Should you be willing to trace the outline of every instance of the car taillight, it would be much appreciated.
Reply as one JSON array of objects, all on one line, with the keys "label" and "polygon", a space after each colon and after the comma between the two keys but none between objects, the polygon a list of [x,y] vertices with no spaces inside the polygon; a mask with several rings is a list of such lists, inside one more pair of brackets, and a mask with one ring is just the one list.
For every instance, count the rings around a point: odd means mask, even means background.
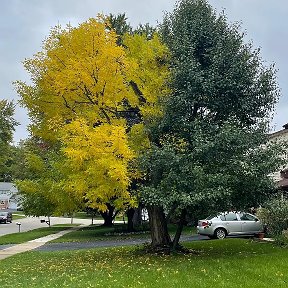
[{"label": "car taillight", "polygon": [[209,222],[207,221],[203,221],[201,224],[202,227],[206,227],[209,226]]}]

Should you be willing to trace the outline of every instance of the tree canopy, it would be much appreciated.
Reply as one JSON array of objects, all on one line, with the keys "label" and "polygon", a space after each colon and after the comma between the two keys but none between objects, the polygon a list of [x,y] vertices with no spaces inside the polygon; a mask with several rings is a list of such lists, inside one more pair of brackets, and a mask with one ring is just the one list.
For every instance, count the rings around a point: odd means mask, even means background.
[{"label": "tree canopy", "polygon": [[[45,187],[52,191],[61,184],[61,188],[68,193],[76,195],[92,208],[105,211],[109,202],[118,207],[122,207],[128,204],[135,205],[135,198],[131,196],[128,189],[133,177],[137,177],[135,169],[130,169],[129,164],[135,157],[139,149],[146,143],[141,120],[150,121],[156,115],[161,114],[158,102],[158,95],[164,93],[166,78],[168,74],[167,66],[161,63],[161,59],[165,59],[167,50],[156,35],[148,40],[145,34],[123,35],[124,46],[118,44],[119,37],[106,19],[110,19],[99,14],[98,18],[90,19],[75,28],[68,26],[64,29],[58,26],[53,29],[43,44],[43,49],[32,58],[25,60],[24,65],[31,76],[34,85],[28,85],[20,81],[16,83],[23,105],[28,109],[32,122],[30,129],[33,135],[39,137],[43,143],[56,151],[60,161],[52,160],[51,168],[57,161],[57,169],[61,171],[61,181],[57,180],[50,183],[51,188]],[[46,165],[50,160],[49,156],[44,159]],[[137,117],[132,116],[137,112]],[[45,178],[38,174],[41,179]],[[22,186],[23,192],[26,187]]]},{"label": "tree canopy", "polygon": [[259,49],[254,49],[251,43],[245,43],[244,36],[238,25],[228,23],[224,14],[218,15],[205,0],[182,0],[177,3],[172,13],[167,13],[157,31],[148,25],[143,25],[134,30],[127,24],[125,14],[116,16],[111,15],[92,18],[76,27],[55,27],[43,44],[43,50],[25,61],[24,66],[31,76],[32,85],[17,81],[17,87],[23,105],[28,109],[32,122],[30,129],[38,147],[27,154],[38,170],[37,177],[24,180],[21,188],[24,192],[39,191],[39,196],[48,195],[50,200],[60,199],[58,207],[68,207],[73,210],[79,201],[92,208],[113,213],[114,206],[120,208],[136,205],[136,199],[129,189],[135,179],[142,179],[141,197],[148,207],[153,246],[170,246],[171,242],[166,223],[167,217],[173,212],[179,219],[179,228],[174,239],[173,250],[177,246],[186,214],[199,212],[204,208],[206,212],[230,209],[243,209],[261,204],[273,186],[268,174],[274,171],[281,163],[275,152],[277,146],[267,142],[270,116],[279,95],[275,67],[264,65]]},{"label": "tree canopy", "polygon": [[[279,92],[273,66],[265,66],[258,49],[254,50],[250,43],[246,44],[238,26],[228,24],[225,15],[218,15],[205,0],[184,0],[179,2],[173,12],[166,15],[161,26],[161,36],[171,55],[171,93],[166,102],[163,116],[157,124],[149,127],[153,144],[150,152],[144,154],[141,163],[147,174],[147,181],[142,189],[143,200],[151,206],[159,207],[169,214],[172,209],[184,218],[187,211],[200,211],[204,208],[206,212],[244,209],[261,204],[273,186],[272,180],[267,176],[278,167],[281,161],[275,153],[276,148],[267,144],[268,120],[278,98]],[[153,239],[155,245],[167,244],[167,235],[162,235],[157,239]],[[155,225],[155,229],[162,224],[158,222]],[[176,237],[175,246],[180,238]]]}]

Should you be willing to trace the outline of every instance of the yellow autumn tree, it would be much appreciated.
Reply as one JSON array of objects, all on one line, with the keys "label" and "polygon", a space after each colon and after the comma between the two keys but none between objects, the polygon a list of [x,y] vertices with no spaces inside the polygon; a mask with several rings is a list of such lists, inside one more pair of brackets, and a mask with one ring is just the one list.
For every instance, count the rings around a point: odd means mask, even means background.
[{"label": "yellow autumn tree", "polygon": [[150,148],[150,142],[144,128],[156,121],[163,114],[161,97],[164,97],[170,93],[167,84],[169,77],[169,70],[168,68],[169,52],[166,46],[162,44],[156,32],[152,39],[148,39],[143,35],[136,34],[132,35],[126,34],[123,41],[126,48],[126,55],[129,60],[134,63],[129,71],[130,72],[129,77],[130,84],[138,98],[138,105],[140,112],[142,121],[132,126],[129,135],[130,145],[136,153],[144,150]]},{"label": "yellow autumn tree", "polygon": [[[90,19],[75,28],[68,26],[64,29],[58,26],[53,29],[43,44],[43,49],[32,58],[24,61],[25,69],[30,73],[33,86],[19,81],[16,84],[22,103],[28,110],[32,123],[30,127],[31,133],[54,145],[59,146],[59,153],[63,154],[62,161],[58,163],[58,169],[62,170],[63,178],[61,182],[63,193],[69,194],[73,193],[84,200],[89,206],[103,211],[107,210],[107,203],[113,201],[113,205],[120,207],[129,204],[134,206],[135,200],[127,191],[134,172],[128,166],[135,157],[138,150],[144,147],[149,147],[149,142],[144,132],[143,125],[143,118],[147,121],[160,113],[158,98],[165,90],[165,80],[168,74],[166,66],[160,63],[161,58],[165,58],[167,50],[160,42],[156,35],[149,41],[143,36],[137,35],[125,37],[125,48],[117,45],[117,35],[113,30],[109,29],[104,17],[100,15],[95,19]],[[130,138],[128,134],[127,115],[132,108],[138,110],[141,120],[129,128]]]}]

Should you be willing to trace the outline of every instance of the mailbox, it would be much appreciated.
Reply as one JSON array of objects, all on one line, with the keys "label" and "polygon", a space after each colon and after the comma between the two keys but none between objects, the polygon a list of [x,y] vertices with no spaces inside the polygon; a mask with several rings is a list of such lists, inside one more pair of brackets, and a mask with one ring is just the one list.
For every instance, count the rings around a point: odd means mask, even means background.
[{"label": "mailbox", "polygon": [[18,232],[22,231],[21,230],[21,223],[20,222],[16,222],[16,225],[18,225]]}]

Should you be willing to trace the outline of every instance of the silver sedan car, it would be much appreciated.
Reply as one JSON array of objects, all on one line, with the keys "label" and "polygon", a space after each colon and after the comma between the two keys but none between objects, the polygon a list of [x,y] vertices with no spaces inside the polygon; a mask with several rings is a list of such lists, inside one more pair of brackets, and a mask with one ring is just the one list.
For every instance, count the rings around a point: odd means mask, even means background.
[{"label": "silver sedan car", "polygon": [[260,220],[255,216],[249,213],[243,212],[224,212],[214,216],[210,216],[203,220],[199,220],[198,223],[197,230],[198,234],[203,235],[209,236],[211,238],[223,239],[227,236],[242,236],[257,235],[264,232],[264,227]]}]

